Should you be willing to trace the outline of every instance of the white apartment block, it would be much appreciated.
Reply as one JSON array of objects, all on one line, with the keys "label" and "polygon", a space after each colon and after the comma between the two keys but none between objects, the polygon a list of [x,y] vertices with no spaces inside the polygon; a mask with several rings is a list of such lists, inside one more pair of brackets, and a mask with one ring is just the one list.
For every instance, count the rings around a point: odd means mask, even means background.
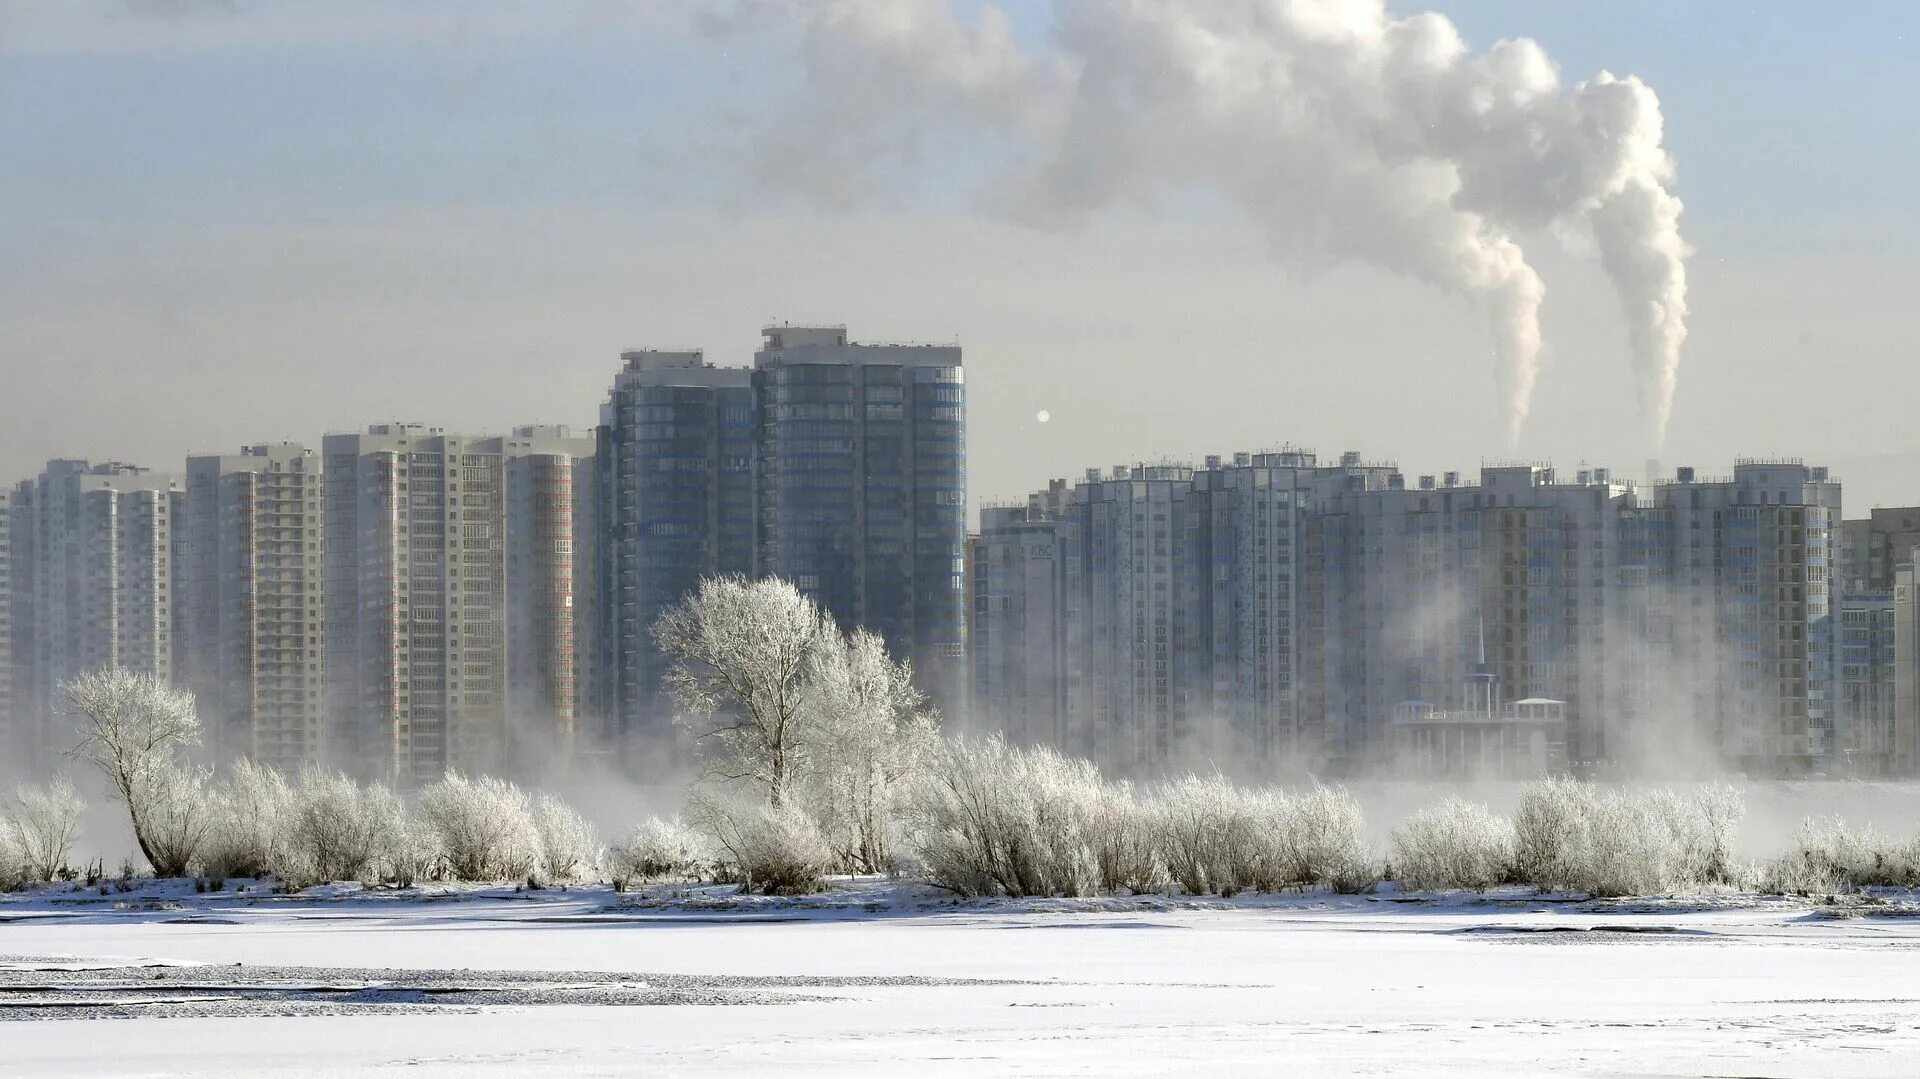
[{"label": "white apartment block", "polygon": [[[16,664],[14,681],[29,683],[31,697],[22,700],[16,690],[15,715],[22,720],[16,735],[32,754],[62,751],[73,741],[61,716],[60,683],[80,673],[107,667],[122,667],[173,679],[179,647],[173,589],[180,553],[175,523],[185,498],[177,478],[127,464],[55,460],[36,478],[16,488],[11,522],[14,592],[29,591],[24,601],[31,621],[20,622],[21,606],[14,607],[15,654],[20,655],[23,635],[30,655],[25,679]],[[30,565],[18,559],[23,547],[30,548]],[[26,505],[25,522],[14,515]]]},{"label": "white apartment block", "polygon": [[[13,761],[25,752],[23,723],[17,713],[16,691],[25,688],[25,681],[16,681],[16,643],[14,615],[13,524],[17,517],[24,515],[25,509],[15,510],[16,490],[0,488],[0,754]],[[22,634],[30,623],[22,623]]]},{"label": "white apartment block", "polygon": [[336,761],[356,771],[407,786],[432,782],[447,770],[499,771],[505,763],[507,720],[505,468],[500,438],[467,438],[420,425],[387,424],[370,427],[366,434],[329,434],[323,441],[325,484],[325,650],[327,741]]},{"label": "white apartment block", "polygon": [[294,443],[251,445],[232,455],[194,455],[187,460],[186,572],[178,587],[185,618],[184,683],[193,690],[214,751],[223,758],[248,757],[291,774],[325,761],[324,656],[323,478],[320,458],[311,450]]},{"label": "white apartment block", "polygon": [[981,533],[970,540],[971,676],[970,702],[974,719],[1020,744],[1062,746],[1067,736],[1065,631],[1062,600],[1064,581],[1064,502],[1072,497],[1064,481],[1054,481],[1055,504],[1050,507],[1046,495],[1035,495],[1026,505],[983,508]]},{"label": "white apartment block", "polygon": [[1066,561],[1062,592],[1065,628],[1067,748],[1119,770],[1141,770],[1161,765],[1186,744],[1186,712],[1182,709],[1177,680],[1178,656],[1193,645],[1181,590],[1184,516],[1194,469],[1179,465],[1116,466],[1105,479],[1094,469],[1076,489],[1064,528]]},{"label": "white apartment block", "polygon": [[1664,681],[1711,751],[1724,760],[1764,771],[1800,770],[1833,760],[1847,740],[1836,732],[1835,631],[1835,556],[1841,517],[1841,487],[1824,469],[1789,460],[1738,460],[1732,477],[1707,481],[1685,467],[1655,486],[1653,504],[1668,552],[1653,566],[1653,622],[1670,630],[1657,654],[1668,669]]},{"label": "white apartment block", "polygon": [[1306,626],[1306,523],[1317,503],[1342,490],[1382,488],[1397,474],[1391,466],[1362,463],[1358,453],[1344,453],[1336,464],[1321,464],[1312,452],[1292,448],[1207,458],[1205,468],[1195,473],[1187,508],[1186,557],[1191,579],[1183,586],[1191,605],[1193,648],[1179,659],[1190,730],[1212,760],[1244,764],[1310,763],[1322,755],[1324,735],[1318,715],[1304,706],[1303,636]]},{"label": "white apartment block", "polygon": [[564,426],[518,427],[502,444],[505,471],[509,750],[518,764],[570,758],[597,675],[598,651],[595,640],[597,591],[591,577],[597,558],[595,438],[589,433],[577,435]]}]

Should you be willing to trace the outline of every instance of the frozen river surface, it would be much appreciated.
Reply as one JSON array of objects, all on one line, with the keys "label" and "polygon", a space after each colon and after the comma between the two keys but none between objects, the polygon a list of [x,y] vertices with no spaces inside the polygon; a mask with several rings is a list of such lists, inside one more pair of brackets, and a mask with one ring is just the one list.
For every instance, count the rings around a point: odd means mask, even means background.
[{"label": "frozen river surface", "polygon": [[43,902],[0,904],[0,1069],[6,1075],[322,1075],[942,1074],[1153,1075],[1196,1064],[1288,1075],[1920,1076],[1920,919],[1878,916],[1838,919],[1780,900],[1714,910],[1557,904],[1527,899],[1419,904],[1367,897],[1314,897],[1231,906],[1144,901],[1028,903],[947,908],[926,898],[905,904],[882,888],[838,909],[756,908],[707,912],[614,910],[605,890],[428,901],[269,901],[190,896],[177,910],[111,911]]}]

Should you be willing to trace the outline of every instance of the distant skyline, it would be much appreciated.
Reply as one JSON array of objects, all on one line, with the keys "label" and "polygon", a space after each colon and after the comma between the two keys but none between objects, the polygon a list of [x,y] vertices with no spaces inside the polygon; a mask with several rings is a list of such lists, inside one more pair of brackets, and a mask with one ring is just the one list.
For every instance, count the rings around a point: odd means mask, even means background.
[{"label": "distant skyline", "polygon": [[[1429,286],[1350,262],[1278,263],[1245,222],[1204,196],[1102,210],[1068,231],[1037,231],[984,207],[978,189],[999,146],[931,139],[920,170],[880,190],[804,199],[740,150],[747,131],[779,114],[800,73],[777,0],[705,6],[741,16],[725,35],[693,28],[682,3],[646,2],[308,4],[255,0],[0,4],[0,356],[0,474],[25,477],[54,455],[180,467],[187,453],[350,430],[395,418],[484,433],[530,423],[591,424],[627,346],[702,347],[715,364],[749,364],[763,322],[846,322],[855,338],[960,340],[968,367],[971,499],[1005,499],[1087,467],[1297,443],[1331,456],[1349,448],[1422,474],[1508,458],[1483,315]],[[1722,472],[1734,456],[1794,455],[1832,467],[1846,485],[1848,513],[1920,500],[1920,439],[1907,415],[1919,389],[1920,142],[1901,112],[1920,93],[1919,12],[1891,3],[1849,7],[1844,18],[1805,8],[1389,4],[1395,14],[1441,11],[1477,51],[1510,36],[1537,39],[1570,83],[1607,71],[1641,76],[1660,97],[1690,244],[1691,326],[1664,463]],[[1528,245],[1545,284],[1543,362],[1518,456],[1639,474],[1646,464],[1619,305],[1593,256]],[[1047,38],[1051,5],[1000,3],[1022,43]],[[990,4],[954,3],[965,19]]]}]

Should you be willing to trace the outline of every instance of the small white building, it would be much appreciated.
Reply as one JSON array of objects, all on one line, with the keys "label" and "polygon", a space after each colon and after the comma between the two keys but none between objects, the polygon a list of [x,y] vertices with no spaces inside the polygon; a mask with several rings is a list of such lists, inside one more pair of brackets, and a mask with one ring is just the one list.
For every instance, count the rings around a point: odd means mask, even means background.
[{"label": "small white building", "polygon": [[1565,769],[1567,762],[1567,703],[1549,698],[1526,698],[1489,710],[1474,708],[1443,710],[1427,702],[1411,701],[1396,705],[1390,727],[1395,770],[1408,777],[1437,778],[1523,778]]}]

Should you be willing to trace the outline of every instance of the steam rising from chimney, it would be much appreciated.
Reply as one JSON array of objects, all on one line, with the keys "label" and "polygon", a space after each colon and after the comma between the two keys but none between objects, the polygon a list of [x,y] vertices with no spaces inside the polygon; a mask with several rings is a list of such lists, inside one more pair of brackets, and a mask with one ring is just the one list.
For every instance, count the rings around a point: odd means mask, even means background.
[{"label": "steam rising from chimney", "polygon": [[1004,140],[1009,172],[992,185],[1004,212],[1042,227],[1071,227],[1110,204],[1196,191],[1222,196],[1262,227],[1276,256],[1299,261],[1352,258],[1467,296],[1488,313],[1509,438],[1516,438],[1527,416],[1541,349],[1539,311],[1544,288],[1516,237],[1570,227],[1589,231],[1624,307],[1650,440],[1664,438],[1685,330],[1685,256],[1657,98],[1639,79],[1602,74],[1566,88],[1552,59],[1531,39],[1503,40],[1475,54],[1448,19],[1434,13],[1395,18],[1376,0],[1057,0],[1050,39],[1034,46],[1021,42],[1004,12],[990,3],[963,20],[945,0],[734,0],[733,5],[703,4],[700,21],[709,31],[731,32],[779,13],[801,23],[807,79],[789,114],[762,132],[764,157],[784,185],[843,200],[958,130],[986,131]]}]

